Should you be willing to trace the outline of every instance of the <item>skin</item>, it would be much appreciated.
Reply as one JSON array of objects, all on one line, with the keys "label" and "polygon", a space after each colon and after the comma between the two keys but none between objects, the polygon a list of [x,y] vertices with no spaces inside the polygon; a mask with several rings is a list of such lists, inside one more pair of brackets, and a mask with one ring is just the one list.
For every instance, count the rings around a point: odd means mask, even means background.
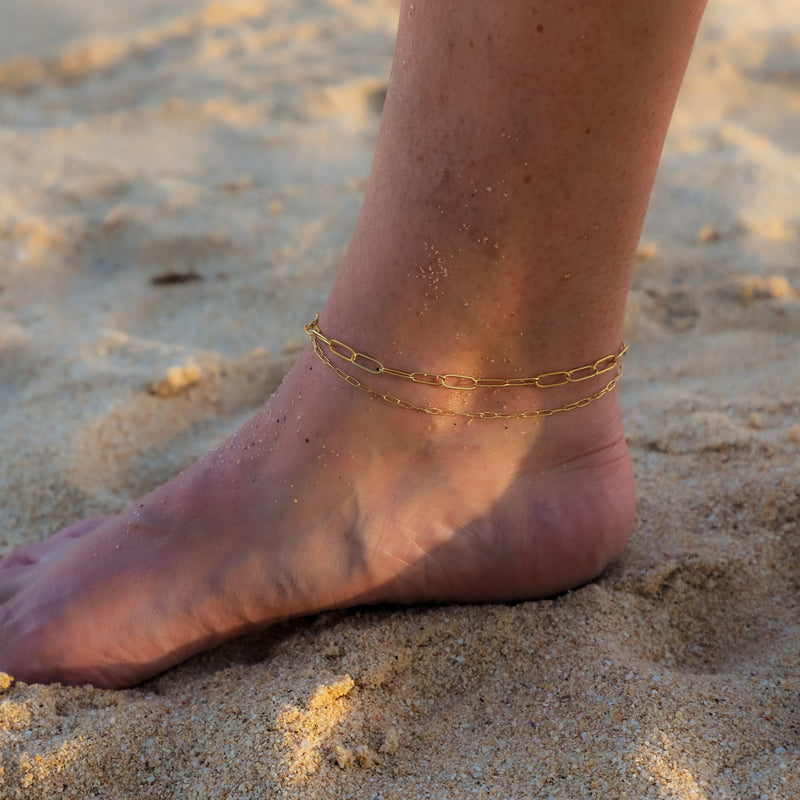
[{"label": "skin", "polygon": [[[631,531],[636,497],[616,394],[612,392],[584,408],[542,419],[471,420],[398,409],[342,381],[307,348],[272,399],[224,445],[116,517],[81,521],[42,543],[19,549],[0,562],[0,667],[20,679],[117,687],[135,684],[221,641],[296,615],[362,603],[507,600],[550,595],[590,580],[619,555]],[[402,5],[395,61],[371,177],[356,229],[319,323],[324,332],[401,369],[510,378],[581,366],[618,350],[630,271],[663,141],[704,3],[700,2],[521,2],[419,2]],[[597,391],[604,379],[553,389],[512,388],[451,391],[358,373],[374,389],[450,410],[527,410],[556,407]]]}]

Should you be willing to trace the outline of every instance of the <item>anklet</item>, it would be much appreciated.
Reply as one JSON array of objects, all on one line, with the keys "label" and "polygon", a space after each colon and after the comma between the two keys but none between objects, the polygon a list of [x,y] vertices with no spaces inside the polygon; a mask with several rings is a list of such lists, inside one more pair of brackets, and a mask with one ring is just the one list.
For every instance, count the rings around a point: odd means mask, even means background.
[{"label": "anklet", "polygon": [[[602,357],[593,363],[569,370],[550,372],[527,378],[498,379],[478,378],[457,374],[439,374],[420,372],[407,372],[387,367],[378,359],[357,351],[339,340],[326,337],[319,329],[318,314],[312,322],[303,327],[311,339],[314,350],[319,359],[347,383],[391,404],[411,410],[442,416],[457,416],[482,419],[493,418],[507,419],[544,417],[584,407],[612,391],[622,377],[622,359],[629,348],[624,343],[618,353]],[[324,350],[322,344],[335,356],[370,374],[396,377],[419,384],[454,390],[468,391],[480,388],[533,387],[544,389],[558,387],[591,379],[614,370],[615,374],[607,384],[596,393],[557,408],[518,412],[488,411],[457,411],[429,406],[420,406],[387,393],[380,392],[368,386],[333,363]]]}]

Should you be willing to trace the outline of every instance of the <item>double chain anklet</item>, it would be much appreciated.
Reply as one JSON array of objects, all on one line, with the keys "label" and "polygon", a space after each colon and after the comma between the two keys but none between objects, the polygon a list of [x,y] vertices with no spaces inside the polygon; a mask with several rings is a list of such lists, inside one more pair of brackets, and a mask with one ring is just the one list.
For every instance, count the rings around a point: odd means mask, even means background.
[{"label": "double chain anklet", "polygon": [[[440,374],[421,372],[408,372],[387,367],[378,359],[358,351],[337,339],[330,339],[321,332],[318,324],[319,314],[303,328],[312,341],[315,352],[319,359],[347,383],[391,404],[407,409],[439,416],[453,416],[486,419],[497,418],[504,419],[545,417],[587,406],[613,390],[622,376],[622,359],[629,348],[623,344],[617,353],[602,357],[593,363],[568,370],[550,372],[531,377],[506,379],[478,378],[457,374]],[[371,375],[384,375],[402,379],[418,384],[460,391],[470,391],[480,388],[533,387],[543,389],[559,387],[588,380],[613,371],[614,375],[602,389],[595,393],[557,408],[517,412],[493,411],[459,411],[419,405],[369,387],[334,363],[328,353]]]}]

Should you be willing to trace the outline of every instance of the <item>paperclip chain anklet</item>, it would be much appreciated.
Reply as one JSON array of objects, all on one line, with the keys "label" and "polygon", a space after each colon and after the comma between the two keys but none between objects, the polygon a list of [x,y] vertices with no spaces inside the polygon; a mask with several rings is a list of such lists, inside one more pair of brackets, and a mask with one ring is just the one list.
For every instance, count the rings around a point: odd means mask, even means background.
[{"label": "paperclip chain anklet", "polygon": [[[614,389],[622,376],[622,359],[629,348],[623,344],[618,353],[602,357],[593,363],[568,370],[550,372],[527,378],[498,379],[473,377],[457,374],[440,374],[421,372],[408,372],[387,367],[378,359],[358,351],[339,340],[326,337],[319,328],[319,315],[303,328],[311,339],[315,352],[319,359],[347,383],[391,404],[407,409],[439,416],[454,416],[485,419],[498,418],[502,419],[546,417],[584,407],[597,400]],[[391,376],[419,384],[460,391],[469,391],[480,388],[533,387],[542,389],[553,388],[581,382],[615,370],[613,377],[597,392],[557,408],[517,412],[493,411],[459,411],[431,406],[422,406],[370,387],[335,364],[323,349],[323,344],[336,357],[370,374]]]}]

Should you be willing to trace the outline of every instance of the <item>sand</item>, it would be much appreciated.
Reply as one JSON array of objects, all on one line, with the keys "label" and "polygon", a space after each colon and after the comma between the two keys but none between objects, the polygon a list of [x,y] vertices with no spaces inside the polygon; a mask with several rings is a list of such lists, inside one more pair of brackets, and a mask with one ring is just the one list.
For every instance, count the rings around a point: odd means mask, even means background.
[{"label": "sand", "polygon": [[[669,136],[635,270],[626,329],[631,349],[620,391],[641,500],[633,538],[622,559],[602,579],[556,599],[512,604],[360,609],[299,620],[221,647],[130,691],[34,686],[0,680],[0,798],[479,798],[791,800],[800,796],[800,255],[800,6],[790,0],[717,0],[707,14]],[[397,8],[394,0],[102,2],[98,0],[5,0],[0,42],[0,552],[42,537],[80,516],[115,511],[191,462],[248,417],[286,372],[302,343],[302,326],[322,304],[358,211],[385,91]]]}]

